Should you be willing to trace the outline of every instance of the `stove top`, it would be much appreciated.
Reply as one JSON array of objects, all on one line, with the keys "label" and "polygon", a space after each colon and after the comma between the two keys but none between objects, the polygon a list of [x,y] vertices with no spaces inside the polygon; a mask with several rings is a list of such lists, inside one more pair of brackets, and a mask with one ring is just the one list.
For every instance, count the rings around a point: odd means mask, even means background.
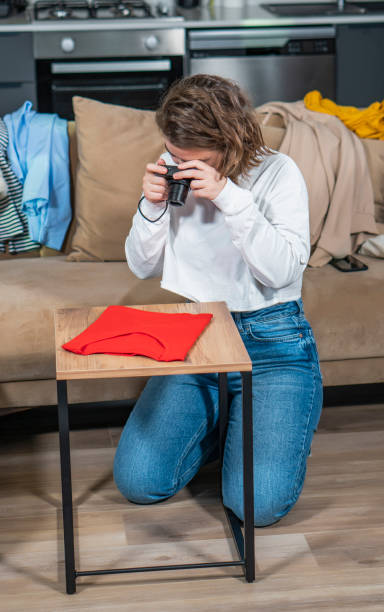
[{"label": "stove top", "polygon": [[144,0],[90,0],[89,2],[86,0],[36,0],[33,6],[34,19],[40,21],[59,21],[97,19],[143,19],[165,17],[171,16],[168,5],[164,4],[159,4],[156,9]]},{"label": "stove top", "polygon": [[94,0],[93,8],[96,18],[110,19],[117,18],[122,19],[133,18],[142,18],[153,17],[151,7],[145,2],[140,1],[120,0],[110,1],[112,0]]}]

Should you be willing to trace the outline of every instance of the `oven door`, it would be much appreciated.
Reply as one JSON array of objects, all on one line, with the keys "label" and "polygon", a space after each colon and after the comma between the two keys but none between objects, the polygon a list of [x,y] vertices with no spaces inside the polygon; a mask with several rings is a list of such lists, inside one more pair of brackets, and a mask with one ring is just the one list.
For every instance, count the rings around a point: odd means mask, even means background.
[{"label": "oven door", "polygon": [[54,61],[44,60],[38,60],[37,65],[38,95],[38,112],[55,112],[61,117],[69,120],[73,119],[72,97],[76,95],[94,99],[99,101],[142,109],[153,110],[158,107],[160,99],[172,82],[182,75],[182,57],[170,57],[166,58],[136,58],[132,60],[123,59]]}]

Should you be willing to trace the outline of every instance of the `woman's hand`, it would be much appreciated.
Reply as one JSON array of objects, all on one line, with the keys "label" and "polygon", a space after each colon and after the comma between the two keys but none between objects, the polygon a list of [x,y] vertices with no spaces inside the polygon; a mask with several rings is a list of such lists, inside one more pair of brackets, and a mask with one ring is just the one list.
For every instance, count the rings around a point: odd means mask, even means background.
[{"label": "woman's hand", "polygon": [[178,164],[179,171],[173,175],[175,179],[188,178],[192,179],[190,185],[195,197],[208,198],[206,199],[214,200],[219,194],[225,186],[227,181],[227,177],[221,177],[220,173],[215,168],[202,161],[196,160],[192,160]]},{"label": "woman's hand", "polygon": [[155,164],[151,163],[147,164],[145,173],[143,179],[143,192],[146,199],[155,204],[159,204],[166,200],[168,189],[168,185],[166,179],[157,174],[166,174],[167,170],[165,167],[165,161],[160,158]]}]

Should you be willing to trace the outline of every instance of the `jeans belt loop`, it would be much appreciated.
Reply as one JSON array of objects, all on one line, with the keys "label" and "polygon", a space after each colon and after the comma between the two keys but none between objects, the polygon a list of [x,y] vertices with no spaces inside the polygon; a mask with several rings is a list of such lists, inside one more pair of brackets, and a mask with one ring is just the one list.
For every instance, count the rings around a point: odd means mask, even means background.
[{"label": "jeans belt loop", "polygon": [[232,312],[232,315],[234,319],[234,321],[239,331],[240,332],[244,331],[243,330],[242,316],[240,312]]}]

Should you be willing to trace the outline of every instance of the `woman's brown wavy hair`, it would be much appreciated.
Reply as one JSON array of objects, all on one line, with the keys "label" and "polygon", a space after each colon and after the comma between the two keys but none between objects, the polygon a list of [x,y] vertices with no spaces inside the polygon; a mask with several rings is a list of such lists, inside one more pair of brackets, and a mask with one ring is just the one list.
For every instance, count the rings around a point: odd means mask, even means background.
[{"label": "woman's brown wavy hair", "polygon": [[251,102],[235,82],[218,76],[198,74],[180,80],[174,83],[165,95],[159,108],[156,113],[156,121],[163,135],[175,146],[182,149],[205,149],[221,152],[222,158],[218,170],[222,176],[227,176],[236,183],[240,175],[246,175],[249,170],[260,163],[263,155],[270,152],[265,143]]}]

